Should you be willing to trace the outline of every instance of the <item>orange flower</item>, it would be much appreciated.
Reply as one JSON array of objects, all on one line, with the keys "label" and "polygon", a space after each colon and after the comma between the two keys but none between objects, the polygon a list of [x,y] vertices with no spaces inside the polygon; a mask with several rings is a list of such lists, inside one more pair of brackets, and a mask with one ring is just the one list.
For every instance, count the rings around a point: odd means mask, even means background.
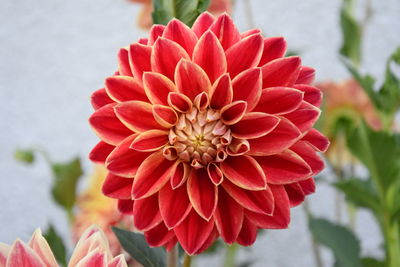
[{"label": "orange flower", "polygon": [[[153,4],[151,0],[128,0],[131,2],[143,4],[143,7],[139,14],[137,22],[140,28],[145,29],[149,29],[152,25],[153,24],[152,20]],[[209,12],[215,15],[219,15],[225,12],[231,13],[232,10],[233,0],[211,0],[210,5],[208,9]]]}]

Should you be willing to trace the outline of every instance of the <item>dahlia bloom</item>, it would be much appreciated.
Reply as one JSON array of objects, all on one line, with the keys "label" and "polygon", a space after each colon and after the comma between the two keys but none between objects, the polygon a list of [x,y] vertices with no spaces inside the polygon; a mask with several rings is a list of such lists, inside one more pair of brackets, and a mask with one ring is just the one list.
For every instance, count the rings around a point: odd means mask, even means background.
[{"label": "dahlia bloom", "polygon": [[101,188],[107,174],[106,169],[102,166],[97,164],[93,173],[90,178],[90,183],[86,191],[83,192],[78,198],[76,203],[77,209],[72,226],[72,232],[74,241],[77,242],[86,229],[93,224],[96,224],[105,233],[110,245],[110,249],[113,254],[121,253],[121,248],[119,242],[111,229],[112,226],[121,225],[128,225],[129,217],[120,213],[117,209],[117,200],[104,196],[101,191]]},{"label": "dahlia bloom", "polygon": [[[27,244],[18,239],[14,242],[12,246],[0,243],[0,267],[54,267],[59,266],[47,242],[38,228],[32,236],[30,240]],[[114,267],[126,267],[127,265],[123,255],[120,255],[114,258],[113,257],[109,249],[108,242],[103,232],[94,225],[86,230],[77,244],[69,262],[68,266],[72,267],[91,267],[95,266]]]},{"label": "dahlia bloom", "polygon": [[[143,7],[139,14],[138,19],[138,24],[140,28],[145,29],[149,29],[152,25],[153,24],[152,19],[153,5],[152,0],[128,0],[131,2],[143,4]],[[231,13],[232,12],[233,0],[211,0],[209,6],[207,10],[214,15],[219,15],[225,12]]]},{"label": "dahlia bloom", "polygon": [[301,65],[300,57],[283,57],[287,46],[282,37],[264,38],[257,28],[240,34],[227,13],[215,18],[210,13],[202,13],[191,28],[174,19],[167,26],[153,25],[149,37],[120,50],[116,74],[106,79],[104,88],[92,94],[92,104],[95,111],[88,121],[101,140],[89,154],[93,162],[104,163],[109,172],[102,188],[104,195],[119,199],[120,211],[134,214],[134,224],[145,236],[150,246],[165,246],[168,250],[178,241],[188,254],[199,254],[208,247],[220,236],[228,244],[237,243],[247,246],[255,242],[258,229],[276,229],[287,228],[290,220],[290,208],[302,202],[307,194],[314,192],[315,185],[312,177],[321,171],[325,165],[316,152],[327,150],[328,140],[312,127],[320,115],[321,91],[310,85],[314,77],[314,69]]}]

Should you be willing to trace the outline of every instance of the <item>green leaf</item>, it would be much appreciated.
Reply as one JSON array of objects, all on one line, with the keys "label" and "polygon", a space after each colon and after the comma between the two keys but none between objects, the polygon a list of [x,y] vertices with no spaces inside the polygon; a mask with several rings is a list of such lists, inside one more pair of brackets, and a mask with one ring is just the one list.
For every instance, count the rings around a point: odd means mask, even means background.
[{"label": "green leaf", "polygon": [[386,267],[386,263],[385,262],[374,258],[371,258],[367,257],[369,258],[364,258],[362,259],[362,263],[363,267]]},{"label": "green leaf", "polygon": [[379,132],[371,130],[363,120],[358,127],[349,132],[347,139],[347,143],[348,147],[354,156],[356,156],[369,170],[372,178],[378,187],[377,190],[381,190],[380,194],[388,191],[387,190],[392,183],[400,178],[400,136],[398,135],[380,131]]},{"label": "green leaf", "polygon": [[340,14],[340,21],[342,32],[343,43],[340,49],[340,53],[344,56],[350,59],[355,65],[359,65],[361,61],[361,48],[362,32],[362,28],[361,24],[357,22],[357,21],[353,15],[354,11],[353,6],[353,0],[344,0],[342,6]]},{"label": "green leaf", "polygon": [[66,255],[66,248],[64,244],[63,240],[56,231],[52,224],[50,224],[48,228],[44,234],[43,235],[49,244],[50,247],[53,252],[56,259],[62,266],[67,266]]},{"label": "green leaf", "polygon": [[344,227],[339,225],[334,224],[324,219],[318,219],[312,218],[309,222],[309,227],[316,241],[321,244],[331,249],[335,257],[336,262],[335,266],[346,267],[361,267],[360,256],[360,249],[359,242],[356,237],[351,231]]},{"label": "green leaf", "polygon": [[33,163],[35,159],[34,155],[34,151],[33,150],[23,149],[17,149],[14,153],[14,158],[19,161],[25,163],[29,164]]},{"label": "green leaf", "polygon": [[338,182],[334,184],[336,188],[342,191],[345,195],[347,200],[352,203],[356,206],[370,209],[375,212],[379,210],[379,198],[373,185],[370,180],[363,180],[354,178],[350,178],[343,181]]},{"label": "green leaf", "polygon": [[165,25],[174,18],[176,18],[183,22],[190,27],[198,16],[207,9],[209,4],[210,0],[154,0],[153,2],[154,10],[152,15],[154,24],[161,24]]},{"label": "green leaf", "polygon": [[165,261],[166,253],[164,249],[159,247],[155,248],[150,248],[147,243],[143,235],[143,234],[134,233],[129,231],[124,230],[119,228],[113,227],[112,229],[119,241],[124,250],[130,254],[133,258],[139,262],[145,267],[165,267],[166,265]]},{"label": "green leaf", "polygon": [[82,174],[83,174],[79,158],[76,158],[71,161],[66,163],[54,163],[51,167],[53,172],[54,178],[52,189],[52,194],[54,199],[57,203],[68,211],[71,211],[75,203],[76,195],[76,189],[77,183]]}]

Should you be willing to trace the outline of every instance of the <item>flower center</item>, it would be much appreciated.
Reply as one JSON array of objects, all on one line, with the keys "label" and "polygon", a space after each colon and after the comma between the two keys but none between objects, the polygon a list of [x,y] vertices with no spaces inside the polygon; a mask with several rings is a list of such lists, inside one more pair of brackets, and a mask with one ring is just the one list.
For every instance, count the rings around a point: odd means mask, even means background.
[{"label": "flower center", "polygon": [[195,168],[201,168],[206,167],[209,162],[218,162],[223,161],[226,157],[226,148],[230,143],[232,139],[231,132],[228,126],[223,123],[220,119],[220,112],[209,108],[207,108],[201,111],[196,107],[193,106],[189,112],[179,114],[177,124],[169,131],[169,146],[164,147],[164,154],[167,157],[176,157],[188,163]]}]

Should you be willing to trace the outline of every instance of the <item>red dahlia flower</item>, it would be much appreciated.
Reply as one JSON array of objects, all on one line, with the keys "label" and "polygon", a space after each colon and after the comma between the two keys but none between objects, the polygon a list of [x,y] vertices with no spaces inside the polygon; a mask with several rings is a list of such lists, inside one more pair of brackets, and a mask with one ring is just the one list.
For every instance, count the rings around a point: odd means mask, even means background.
[{"label": "red dahlia flower", "polygon": [[247,246],[254,243],[258,229],[274,229],[287,228],[290,220],[290,207],[300,204],[307,194],[314,192],[315,185],[312,177],[323,169],[323,162],[316,152],[327,150],[328,140],[312,127],[320,115],[321,91],[309,85],[315,76],[312,68],[301,66],[300,57],[283,57],[287,46],[281,37],[263,38],[257,28],[240,34],[231,19],[226,13],[216,18],[205,12],[197,20],[191,29],[176,19],[166,26],[154,25],[149,37],[120,50],[118,73],[106,79],[105,87],[93,93],[92,102],[96,110],[90,119],[90,124],[101,140],[91,152],[90,157],[94,162],[103,162],[109,172],[103,186],[104,195],[118,199],[121,212],[133,213],[135,227],[143,232],[150,246],[165,246],[168,250],[178,241],[188,254],[197,254],[208,248],[219,235],[228,245],[235,242]]}]

